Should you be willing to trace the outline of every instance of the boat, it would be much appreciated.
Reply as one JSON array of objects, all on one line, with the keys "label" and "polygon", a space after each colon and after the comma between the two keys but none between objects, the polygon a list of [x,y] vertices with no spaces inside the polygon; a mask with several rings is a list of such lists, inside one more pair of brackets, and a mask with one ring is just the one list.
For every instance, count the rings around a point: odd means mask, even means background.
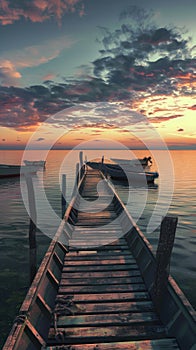
[{"label": "boat", "polygon": [[[113,187],[105,178],[102,172],[94,171],[88,167],[78,185],[78,190],[69,204],[62,221],[47,251],[15,321],[12,329],[2,350],[54,350],[73,349],[77,350],[110,349],[143,349],[194,350],[196,342],[195,311],[171,276],[169,274],[167,282],[164,287],[164,296],[161,304],[158,304],[155,316],[151,315],[157,300],[154,291],[159,264],[153,253],[151,245],[134,221]],[[85,248],[81,239],[81,248],[75,248],[70,243],[74,236],[74,227],[81,229],[84,221],[83,200],[80,204],[81,196],[85,191],[89,197],[89,187],[93,179],[93,185],[103,180],[108,194],[112,197],[111,215],[115,212],[117,217],[122,213],[119,223],[124,234],[123,239],[95,249]],[[123,277],[119,276],[119,272],[126,276],[131,272],[133,281],[138,272],[142,277],[142,282],[120,282]],[[86,230],[92,230],[89,225],[96,215],[99,220],[103,219],[99,212],[90,217],[86,214],[84,227],[85,231],[81,235],[85,236]],[[99,234],[105,239],[106,233],[103,229]],[[80,219],[80,226],[77,226],[78,215],[83,215]],[[90,237],[99,228],[95,225]],[[115,262],[119,255],[120,263]],[[91,191],[94,200],[95,191]],[[123,263],[123,253],[126,267]],[[100,276],[104,282],[99,282]],[[120,310],[124,304],[124,311]],[[114,231],[114,222],[111,230]],[[117,272],[118,278],[114,277]]]},{"label": "boat", "polygon": [[140,183],[145,185],[146,183],[149,184],[153,184],[155,179],[159,177],[159,176],[158,172],[142,171],[134,171],[134,169],[121,166],[117,164],[111,164],[107,163],[109,164],[103,164],[102,169],[103,173],[110,176],[113,179],[121,181],[128,181],[133,184],[134,183],[135,184]]},{"label": "boat", "polygon": [[46,164],[46,161],[42,160],[37,160],[39,161],[34,160],[34,161],[29,160],[25,160],[23,161],[25,165],[30,166],[34,166],[41,167],[45,168]]},{"label": "boat", "polygon": [[0,178],[4,178],[17,177],[21,175],[22,174],[32,173],[36,173],[37,171],[36,167],[32,166],[28,166],[24,165],[24,166],[19,165],[5,164],[0,164]]},{"label": "boat", "polygon": [[145,157],[136,159],[127,159],[111,158],[111,160],[120,165],[134,167],[134,168],[136,167],[137,168],[142,166],[144,168],[150,168],[152,164],[152,159],[149,155],[149,157]]},{"label": "boat", "polygon": [[133,184],[141,184],[146,185],[146,183],[149,184],[153,184],[155,179],[159,177],[159,176],[158,172],[151,172],[142,167],[145,165],[139,166],[141,167],[135,165],[135,159],[134,162],[134,166],[130,165],[130,163],[128,164],[122,160],[121,165],[116,162],[112,160],[108,160],[107,162],[104,162],[104,157],[102,157],[102,160],[94,161],[88,161],[86,164],[92,168],[101,170],[105,175],[109,175],[112,179],[122,181],[128,181],[132,183]]}]

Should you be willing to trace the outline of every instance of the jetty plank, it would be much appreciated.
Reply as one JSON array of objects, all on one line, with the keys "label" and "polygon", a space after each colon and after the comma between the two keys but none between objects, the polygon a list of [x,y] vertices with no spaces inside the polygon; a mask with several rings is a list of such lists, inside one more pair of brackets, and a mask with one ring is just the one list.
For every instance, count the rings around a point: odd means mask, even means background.
[{"label": "jetty plank", "polygon": [[[112,342],[108,343],[103,343],[102,342],[101,347],[99,343],[87,344],[74,344],[74,349],[77,350],[129,350],[127,349],[134,350],[139,350],[137,349],[146,350],[179,350],[179,347],[175,339],[160,339],[156,340],[153,340],[135,341],[115,342],[117,343]],[[62,346],[51,346],[46,348],[46,350],[62,350]]]}]

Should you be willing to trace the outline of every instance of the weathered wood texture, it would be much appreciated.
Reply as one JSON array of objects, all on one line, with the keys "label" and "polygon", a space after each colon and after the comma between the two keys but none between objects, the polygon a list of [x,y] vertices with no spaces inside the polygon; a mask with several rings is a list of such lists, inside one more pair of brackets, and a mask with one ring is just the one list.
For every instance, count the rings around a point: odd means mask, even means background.
[{"label": "weathered wood texture", "polygon": [[35,196],[33,183],[31,174],[26,173],[25,177],[27,188],[28,195],[29,213],[30,222],[29,223],[29,268],[30,284],[31,284],[36,274],[37,270],[37,247],[36,236],[37,226],[36,228],[37,222],[37,216],[36,209]]},{"label": "weathered wood texture", "polygon": [[154,294],[154,298],[157,309],[160,310],[161,304],[167,289],[168,280],[171,255],[175,237],[176,226],[178,221],[176,217],[172,217],[166,216],[162,221],[161,225],[160,236],[157,249],[156,256],[157,265],[155,279],[152,294]]}]

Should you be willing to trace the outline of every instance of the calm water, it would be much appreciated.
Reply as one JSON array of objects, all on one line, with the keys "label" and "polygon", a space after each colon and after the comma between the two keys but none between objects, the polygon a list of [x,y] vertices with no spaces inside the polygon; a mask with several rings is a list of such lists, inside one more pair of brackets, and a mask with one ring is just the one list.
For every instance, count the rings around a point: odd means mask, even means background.
[{"label": "calm water", "polygon": [[[171,273],[194,307],[196,306],[195,261],[194,257],[196,248],[196,217],[195,210],[196,188],[196,151],[170,151],[171,163],[163,151],[156,151],[152,156],[154,160],[154,169],[159,170],[160,176],[156,182],[157,186],[150,188],[129,188],[118,183],[113,184],[134,218],[155,249],[159,235],[159,225],[162,215],[168,211],[170,214],[178,216],[178,223],[171,263]],[[2,346],[28,288],[29,281],[28,270],[28,230],[29,218],[23,200],[26,201],[24,179],[16,179],[9,180],[0,180],[0,290],[0,322],[1,334],[0,347]],[[62,172],[67,174],[67,200],[69,201],[72,192],[75,174],[75,164],[78,160],[78,151],[51,151],[48,155],[45,173],[39,172],[33,178],[36,191],[36,199],[39,229],[37,235],[38,255],[39,264],[50,242],[50,238],[55,232],[60,222],[61,210],[61,191],[59,181]],[[0,163],[20,164],[24,151],[0,151]],[[126,158],[124,151],[84,151],[89,160],[104,153],[107,157]],[[28,159],[42,159],[43,155],[40,151],[29,151]],[[145,151],[134,151],[135,156],[141,157],[150,155]],[[174,183],[174,191],[172,191],[172,182]],[[174,177],[172,181],[172,173],[174,169]],[[131,196],[128,202],[128,195]]]}]

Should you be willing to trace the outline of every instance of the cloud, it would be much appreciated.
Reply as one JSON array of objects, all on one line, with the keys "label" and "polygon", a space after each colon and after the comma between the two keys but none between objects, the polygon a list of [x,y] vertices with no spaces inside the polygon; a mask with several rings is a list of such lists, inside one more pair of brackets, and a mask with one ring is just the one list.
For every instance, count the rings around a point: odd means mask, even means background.
[{"label": "cloud", "polygon": [[46,139],[42,137],[39,138],[35,141],[40,142],[45,140]]},{"label": "cloud", "polygon": [[57,37],[53,39],[47,40],[38,45],[31,46],[24,48],[22,52],[20,51],[8,52],[5,54],[7,58],[10,55],[14,56],[14,61],[17,67],[23,68],[30,67],[38,66],[42,64],[46,63],[58,57],[63,50],[73,45],[74,43],[71,39],[66,36],[60,36],[62,37]]},{"label": "cloud", "polygon": [[189,109],[194,110],[196,110],[196,105],[192,105],[194,106],[189,107]]},{"label": "cloud", "polygon": [[65,13],[73,12],[77,12],[80,16],[84,15],[84,6],[81,0],[33,0],[29,1],[23,0],[18,1],[12,0],[1,0],[0,5],[0,24],[5,25],[11,24],[23,18],[30,21],[35,22],[43,22],[49,19],[54,16],[59,23],[61,23],[61,20]]},{"label": "cloud", "polygon": [[[19,71],[25,68],[35,67],[49,62],[57,58],[62,52],[64,50],[68,48],[74,44],[74,41],[66,36],[63,36],[48,40],[47,40],[38,45],[31,46],[23,48],[23,50],[13,50],[5,52],[1,57],[0,64],[0,79],[2,85],[8,86],[13,85],[17,86],[17,82],[22,76]],[[54,79],[55,75],[49,75],[44,77],[44,80]]]},{"label": "cloud", "polygon": [[192,54],[192,50],[188,42],[178,30],[172,28],[158,27],[153,23],[149,21],[150,17],[145,11],[139,10],[135,7],[131,7],[131,9],[123,14],[123,19],[132,16],[133,21],[129,21],[127,24],[123,23],[120,27],[112,32],[106,28],[102,28],[103,37],[100,41],[104,47],[100,52],[100,57],[93,62],[94,71],[94,75],[104,80],[110,87],[115,86],[118,91],[125,89],[127,93],[127,98],[132,98],[135,91],[138,94],[148,93],[152,94],[168,95],[174,92],[183,92],[190,93],[194,93],[193,89],[196,87],[196,74],[195,76],[196,60]]},{"label": "cloud", "polygon": [[53,80],[56,76],[57,75],[53,73],[50,73],[46,74],[46,75],[42,77],[43,82],[50,80]]},{"label": "cloud", "polygon": [[16,68],[12,62],[8,60],[0,60],[0,83],[3,85],[7,86],[17,84],[17,80],[18,80],[22,77],[20,73],[21,72],[18,72]]},{"label": "cloud", "polygon": [[184,130],[183,128],[180,128],[176,131],[181,132],[185,131]]},{"label": "cloud", "polygon": [[160,123],[168,121],[174,119],[185,116],[181,114],[175,114],[177,115],[173,115],[161,117],[160,116],[158,117],[150,117],[149,120],[150,122],[155,123]]}]

